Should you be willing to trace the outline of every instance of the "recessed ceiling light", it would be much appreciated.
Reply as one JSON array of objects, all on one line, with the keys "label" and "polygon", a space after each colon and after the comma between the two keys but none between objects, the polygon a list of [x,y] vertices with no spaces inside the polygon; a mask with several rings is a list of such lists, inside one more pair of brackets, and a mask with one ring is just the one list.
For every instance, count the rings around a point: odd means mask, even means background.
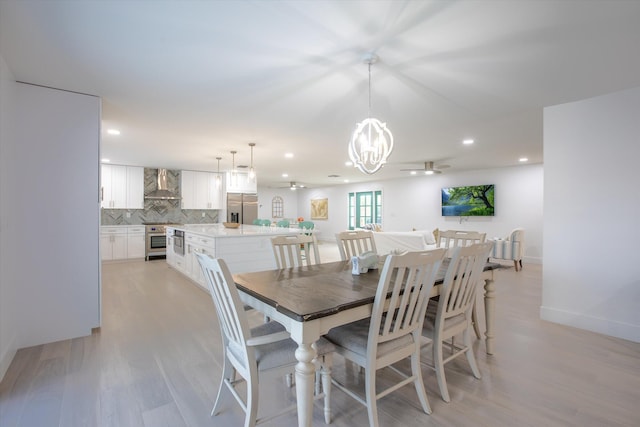
[{"label": "recessed ceiling light", "polygon": [[108,134],[113,135],[120,135],[120,131],[116,129],[108,129],[107,132]]},{"label": "recessed ceiling light", "polygon": [[521,162],[528,162],[528,158],[524,157],[523,157],[518,160]]},{"label": "recessed ceiling light", "polygon": [[434,171],[432,170],[429,170],[425,171],[425,174],[428,175],[433,175],[434,173]]},{"label": "recessed ceiling light", "polygon": [[349,183],[349,181],[350,180],[346,179],[345,178],[344,183]]},{"label": "recessed ceiling light", "polygon": [[415,175],[418,173],[415,171],[411,171],[410,173],[411,175]]},{"label": "recessed ceiling light", "polygon": [[287,173],[283,173],[282,176],[284,178],[288,177],[289,175]]},{"label": "recessed ceiling light", "polygon": [[285,153],[285,158],[293,158],[294,156],[294,154],[292,153]]},{"label": "recessed ceiling light", "polygon": [[106,158],[102,158],[101,161],[103,163],[109,163],[110,161],[110,159]]},{"label": "recessed ceiling light", "polygon": [[463,139],[463,144],[466,145],[470,145],[474,143],[474,140],[472,139],[465,139],[464,141]]},{"label": "recessed ceiling light", "polygon": [[349,161],[347,161],[346,163],[345,161],[345,166],[353,166],[353,162]]}]

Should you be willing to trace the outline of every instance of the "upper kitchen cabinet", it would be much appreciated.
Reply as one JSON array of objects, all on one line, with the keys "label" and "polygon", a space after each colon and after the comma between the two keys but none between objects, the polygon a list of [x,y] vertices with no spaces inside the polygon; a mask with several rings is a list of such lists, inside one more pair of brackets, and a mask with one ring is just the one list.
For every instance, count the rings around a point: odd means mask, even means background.
[{"label": "upper kitchen cabinet", "polygon": [[181,173],[181,183],[182,209],[223,209],[223,187],[222,182],[216,182],[217,173],[196,171],[187,171],[183,170]]},{"label": "upper kitchen cabinet", "polygon": [[235,175],[230,172],[227,172],[226,177],[226,191],[229,193],[257,193],[257,180],[250,181],[247,172],[236,172]]},{"label": "upper kitchen cabinet", "polygon": [[101,169],[102,197],[101,207],[112,209],[144,209],[144,168],[139,167],[116,165],[102,165]]},{"label": "upper kitchen cabinet", "polygon": [[144,209],[144,167],[136,167],[126,166],[127,180],[126,209]]}]

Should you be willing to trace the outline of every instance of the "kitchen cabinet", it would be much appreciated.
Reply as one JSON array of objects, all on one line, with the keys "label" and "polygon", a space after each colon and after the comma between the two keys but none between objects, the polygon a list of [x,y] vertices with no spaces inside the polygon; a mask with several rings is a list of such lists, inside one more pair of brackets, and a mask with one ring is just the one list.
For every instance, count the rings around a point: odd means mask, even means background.
[{"label": "kitchen cabinet", "polygon": [[102,187],[101,192],[101,207],[105,208],[120,209],[126,208],[126,189],[127,185],[126,166],[106,165],[101,165],[101,183]]},{"label": "kitchen cabinet", "polygon": [[223,184],[216,182],[217,173],[197,171],[181,171],[181,183],[182,209],[223,209]]},{"label": "kitchen cabinet", "polygon": [[100,238],[101,260],[121,260],[127,258],[127,226],[106,226],[101,228]]},{"label": "kitchen cabinet", "polygon": [[168,264],[172,267],[176,268],[176,255],[173,246],[174,242],[173,241],[174,229],[167,226],[166,231],[166,260]]},{"label": "kitchen cabinet", "polygon": [[101,260],[105,261],[112,260],[137,259],[143,259],[145,256],[145,227],[140,225],[134,226],[102,226],[100,232]]},{"label": "kitchen cabinet", "polygon": [[231,172],[226,172],[226,192],[231,193],[257,193],[257,180],[254,179],[252,183],[249,180],[247,172],[237,172],[234,177]]},{"label": "kitchen cabinet", "polygon": [[126,209],[144,209],[144,167],[138,167],[126,166]]},{"label": "kitchen cabinet", "polygon": [[127,259],[145,258],[145,226],[129,226],[127,229]]},{"label": "kitchen cabinet", "polygon": [[216,258],[224,259],[232,273],[251,272],[274,269],[276,264],[272,249],[271,238],[275,236],[299,234],[299,230],[279,227],[267,227],[247,225],[234,229],[225,228],[222,224],[194,224],[190,225],[175,225],[175,229],[184,231],[185,237],[185,256],[175,256],[184,260],[184,268],[173,267],[200,285],[205,288],[204,277],[200,275],[200,269],[195,253],[202,252]]},{"label": "kitchen cabinet", "polygon": [[112,209],[144,209],[144,168],[140,167],[116,165],[101,165],[101,207]]},{"label": "kitchen cabinet", "polygon": [[197,258],[196,253],[201,253],[210,255],[215,258],[215,239],[208,237],[185,233],[185,274],[196,283],[205,289],[207,289],[206,282]]}]

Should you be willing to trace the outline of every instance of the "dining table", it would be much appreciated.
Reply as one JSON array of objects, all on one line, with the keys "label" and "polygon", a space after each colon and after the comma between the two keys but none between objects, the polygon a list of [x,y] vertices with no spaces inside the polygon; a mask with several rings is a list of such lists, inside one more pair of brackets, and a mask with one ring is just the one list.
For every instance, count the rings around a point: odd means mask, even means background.
[{"label": "dining table", "polygon": [[[339,261],[308,266],[234,274],[233,278],[239,291],[242,302],[261,312],[267,317],[284,325],[291,337],[298,345],[295,355],[298,362],[295,368],[296,394],[299,427],[311,427],[312,417],[315,371],[314,359],[317,355],[313,344],[332,328],[371,316],[373,304],[382,268],[372,269],[365,273],[353,275],[350,261]],[[483,271],[485,320],[485,345],[487,354],[493,354],[494,332],[495,291],[494,272],[500,268],[500,264],[487,262]],[[445,260],[442,264],[431,292],[431,297],[439,295],[449,261]]]}]

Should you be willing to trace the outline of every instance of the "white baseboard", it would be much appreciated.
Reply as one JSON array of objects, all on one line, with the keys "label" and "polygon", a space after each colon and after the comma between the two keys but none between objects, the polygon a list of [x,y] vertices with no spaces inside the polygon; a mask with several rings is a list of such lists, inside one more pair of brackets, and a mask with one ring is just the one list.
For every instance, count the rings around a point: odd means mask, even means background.
[{"label": "white baseboard", "polygon": [[640,342],[640,326],[586,315],[583,313],[576,313],[549,307],[540,307],[540,315],[541,319],[555,323],[574,327],[635,342]]},{"label": "white baseboard", "polygon": [[536,257],[526,256],[526,254],[523,258],[523,264],[542,264],[542,258],[540,257]]}]

